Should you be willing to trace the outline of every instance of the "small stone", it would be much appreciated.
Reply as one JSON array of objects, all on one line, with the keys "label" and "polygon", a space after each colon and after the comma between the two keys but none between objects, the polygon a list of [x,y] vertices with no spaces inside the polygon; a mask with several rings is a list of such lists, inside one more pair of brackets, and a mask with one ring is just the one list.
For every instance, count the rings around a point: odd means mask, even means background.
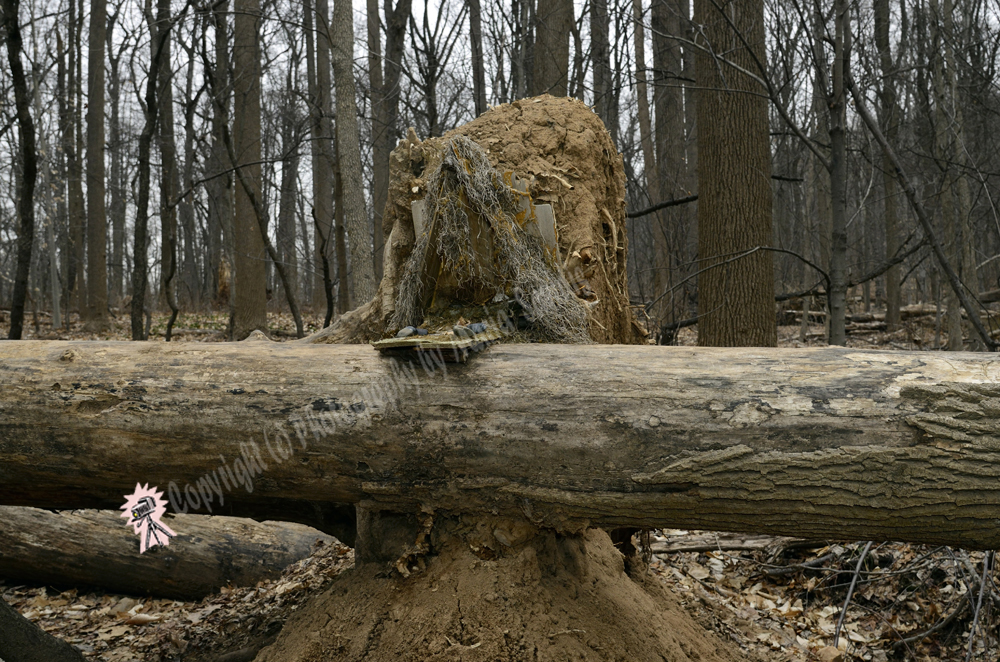
[{"label": "small stone", "polygon": [[403,338],[411,336],[417,333],[417,329],[412,326],[407,326],[398,331],[395,337],[399,338]]},{"label": "small stone", "polygon": [[474,337],[475,333],[471,328],[464,326],[459,325],[455,325],[453,328],[453,333],[456,337],[461,338],[470,338]]},{"label": "small stone", "polygon": [[420,336],[423,336],[428,335],[428,330],[423,328],[417,328],[416,330],[416,334]]},{"label": "small stone", "polygon": [[659,426],[661,422],[659,418],[655,416],[651,416],[649,419],[648,423],[650,427],[655,428]]},{"label": "small stone", "polygon": [[475,333],[480,333],[485,332],[487,328],[487,324],[484,322],[479,322],[471,324],[467,327]]}]

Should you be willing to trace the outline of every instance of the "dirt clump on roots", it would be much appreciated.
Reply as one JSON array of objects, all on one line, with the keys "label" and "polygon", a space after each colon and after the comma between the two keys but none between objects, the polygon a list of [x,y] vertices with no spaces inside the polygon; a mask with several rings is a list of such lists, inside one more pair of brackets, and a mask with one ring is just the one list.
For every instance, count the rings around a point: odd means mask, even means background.
[{"label": "dirt clump on roots", "polygon": [[[385,248],[383,278],[375,297],[304,341],[326,343],[369,342],[392,336],[401,326],[417,324],[432,313],[419,306],[419,277],[429,239],[427,230],[416,236],[411,203],[426,199],[431,224],[443,229],[430,248],[455,281],[476,280],[466,291],[486,292],[491,300],[515,299],[542,321],[540,335],[523,339],[560,342],[645,343],[646,333],[629,304],[626,268],[625,181],[622,159],[599,117],[579,100],[544,95],[494,107],[475,120],[440,137],[420,141],[412,129],[391,153],[389,192],[383,218]],[[558,252],[550,261],[525,235],[524,220],[513,211],[519,194],[512,189],[513,177],[524,181],[533,204],[551,204],[555,216]],[[469,217],[489,228],[494,251],[492,265],[470,260]],[[458,296],[466,306],[481,307],[487,300]],[[437,314],[444,308],[436,296]]]},{"label": "dirt clump on roots", "polygon": [[497,662],[538,660],[734,662],[754,658],[695,623],[658,579],[642,576],[632,580],[624,571],[623,559],[604,530],[591,529],[582,534],[565,536],[507,520],[466,520],[435,527],[432,537],[435,555],[422,558],[408,578],[377,563],[362,564],[340,576],[328,590],[288,620],[277,641],[258,655],[257,662],[317,662],[330,660],[378,662],[460,660],[471,662]]}]

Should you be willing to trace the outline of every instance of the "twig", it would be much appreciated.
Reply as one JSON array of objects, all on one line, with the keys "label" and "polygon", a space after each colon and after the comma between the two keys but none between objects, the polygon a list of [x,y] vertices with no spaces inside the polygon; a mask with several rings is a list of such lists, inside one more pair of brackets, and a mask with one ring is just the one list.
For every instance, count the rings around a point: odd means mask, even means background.
[{"label": "twig", "polygon": [[954,622],[957,617],[961,614],[965,606],[969,601],[970,592],[966,592],[961,598],[955,609],[945,618],[926,631],[898,641],[893,644],[894,649],[912,644],[922,640],[940,631]]},{"label": "twig", "polygon": [[868,541],[858,560],[852,580],[836,627],[834,636],[833,647],[837,648],[841,629],[860,574],[863,563],[872,545],[872,541]]},{"label": "twig", "polygon": [[982,577],[980,584],[977,602],[974,612],[973,622],[971,626],[967,651],[965,661],[970,662],[972,654],[973,646],[984,595],[987,590],[986,582],[988,571],[992,564],[993,555],[993,551],[988,551],[984,557],[983,562]]},{"label": "twig", "polygon": [[771,569],[764,572],[768,576],[779,576],[788,574],[792,574],[801,570],[814,568],[834,559],[837,555],[832,552],[821,557],[798,564]]}]

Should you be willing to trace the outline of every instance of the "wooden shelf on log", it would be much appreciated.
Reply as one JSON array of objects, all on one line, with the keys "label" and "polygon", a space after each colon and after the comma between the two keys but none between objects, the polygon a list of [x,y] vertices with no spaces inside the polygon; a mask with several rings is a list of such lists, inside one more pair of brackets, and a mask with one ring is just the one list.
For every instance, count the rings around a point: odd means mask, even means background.
[{"label": "wooden shelf on log", "polygon": [[[226,512],[302,521],[311,509],[363,502],[370,508],[401,512],[490,513],[520,517],[567,532],[589,526],[664,527],[763,533],[813,539],[898,540],[988,549],[1000,547],[1000,362],[993,354],[867,351],[839,348],[800,349],[704,348],[594,345],[504,345],[493,347],[466,365],[447,365],[428,375],[421,366],[384,358],[369,346],[255,342],[202,343],[0,342],[0,503],[51,508],[118,507],[137,481],[205,498],[220,483],[212,508]],[[237,481],[242,463],[253,480]]]}]

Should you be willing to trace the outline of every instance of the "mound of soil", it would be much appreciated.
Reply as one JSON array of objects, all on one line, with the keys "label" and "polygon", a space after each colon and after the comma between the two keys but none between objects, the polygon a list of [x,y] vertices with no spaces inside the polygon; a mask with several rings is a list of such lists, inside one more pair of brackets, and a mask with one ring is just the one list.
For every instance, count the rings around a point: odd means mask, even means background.
[{"label": "mound of soil", "polygon": [[432,536],[435,555],[419,560],[422,569],[404,577],[375,562],[361,565],[339,577],[329,589],[289,619],[277,641],[257,655],[258,662],[318,662],[327,660],[381,662],[454,660],[492,662],[535,660],[648,660],[733,662],[749,656],[695,623],[657,578],[631,578],[624,572],[623,559],[604,530],[590,530],[579,536],[563,536],[522,523],[467,521],[436,526]]},{"label": "mound of soil", "polygon": [[590,309],[589,334],[594,341],[604,343],[643,343],[646,335],[629,306],[626,269],[625,180],[622,159],[599,117],[579,100],[545,95],[494,107],[475,120],[443,136],[420,141],[412,129],[391,154],[389,193],[383,217],[385,236],[384,275],[375,299],[340,317],[335,324],[305,340],[311,343],[369,342],[384,337],[394,308],[400,279],[415,242],[411,203],[428,195],[427,180],[441,162],[445,143],[455,135],[467,136],[485,150],[492,165],[501,172],[510,172],[528,182],[528,192],[536,203],[550,203],[554,208],[563,273],[576,289],[588,288],[588,298],[597,302]]}]

